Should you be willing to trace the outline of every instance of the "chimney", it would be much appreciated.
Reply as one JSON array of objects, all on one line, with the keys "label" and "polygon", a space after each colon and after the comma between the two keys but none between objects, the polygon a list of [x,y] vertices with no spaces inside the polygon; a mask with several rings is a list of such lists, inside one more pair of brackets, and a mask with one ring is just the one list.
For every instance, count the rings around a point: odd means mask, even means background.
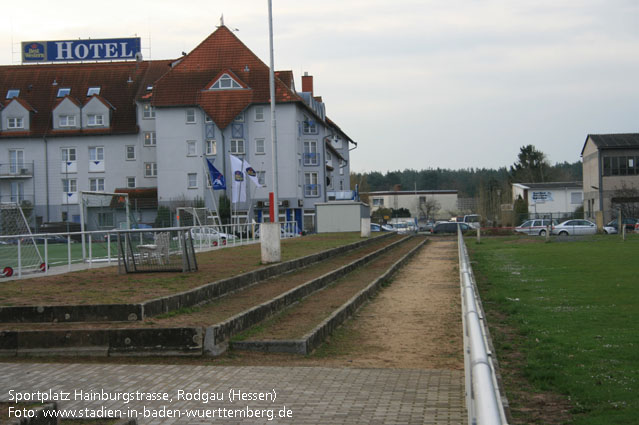
[{"label": "chimney", "polygon": [[309,76],[307,71],[306,71],[302,77],[302,92],[310,92],[312,97],[313,95],[313,76]]}]

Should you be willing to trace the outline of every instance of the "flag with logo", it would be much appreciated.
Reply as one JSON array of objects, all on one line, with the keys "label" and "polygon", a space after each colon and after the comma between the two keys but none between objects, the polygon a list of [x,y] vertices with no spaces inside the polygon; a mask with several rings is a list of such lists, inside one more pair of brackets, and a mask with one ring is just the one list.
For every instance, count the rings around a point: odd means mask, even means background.
[{"label": "flag with logo", "polygon": [[245,173],[243,169],[243,160],[233,155],[230,155],[231,162],[232,180],[232,203],[242,202],[246,202],[246,192]]},{"label": "flag with logo", "polygon": [[210,179],[212,186],[213,190],[226,190],[226,184],[225,179],[221,172],[215,168],[210,159],[206,158]]},{"label": "flag with logo", "polygon": [[256,187],[261,187],[257,174],[257,173],[249,163],[245,160],[243,160],[243,167],[245,174]]}]

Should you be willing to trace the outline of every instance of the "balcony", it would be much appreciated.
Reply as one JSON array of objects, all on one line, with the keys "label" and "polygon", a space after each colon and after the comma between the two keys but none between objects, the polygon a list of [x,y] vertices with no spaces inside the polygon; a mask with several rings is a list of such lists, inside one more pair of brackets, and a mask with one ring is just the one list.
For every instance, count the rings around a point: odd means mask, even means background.
[{"label": "balcony", "polygon": [[303,162],[304,166],[318,166],[320,163],[320,155],[321,154],[313,152],[315,153],[304,153],[303,156]]},{"label": "balcony", "polygon": [[305,197],[307,198],[320,197],[321,193],[321,186],[318,184],[305,184],[304,187]]},{"label": "balcony", "polygon": [[0,165],[0,179],[27,179],[33,177],[33,163],[30,164],[26,163],[4,163]]}]

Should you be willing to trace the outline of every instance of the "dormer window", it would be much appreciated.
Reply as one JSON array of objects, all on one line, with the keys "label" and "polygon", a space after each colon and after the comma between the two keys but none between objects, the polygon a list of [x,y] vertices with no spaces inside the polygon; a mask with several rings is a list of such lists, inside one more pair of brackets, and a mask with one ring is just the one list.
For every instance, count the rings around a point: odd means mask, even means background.
[{"label": "dormer window", "polygon": [[211,86],[211,90],[239,89],[244,88],[228,74],[225,73]]},{"label": "dormer window", "polygon": [[69,88],[59,88],[57,95],[58,98],[61,98],[66,96],[70,94],[71,89]]},{"label": "dormer window", "polygon": [[76,119],[75,115],[60,115],[59,118],[59,127],[75,127],[76,125]]},{"label": "dormer window", "polygon": [[104,124],[104,116],[100,114],[91,114],[87,115],[87,125],[90,126],[103,126]]},{"label": "dormer window", "polygon": [[10,129],[20,129],[24,128],[24,123],[23,118],[9,117],[7,120],[7,128]]},{"label": "dormer window", "polygon": [[101,90],[101,87],[89,87],[87,91],[87,97],[90,97],[94,95],[99,95]]},{"label": "dormer window", "polygon": [[9,89],[7,92],[6,99],[10,99],[15,98],[19,96],[20,90],[18,89]]}]

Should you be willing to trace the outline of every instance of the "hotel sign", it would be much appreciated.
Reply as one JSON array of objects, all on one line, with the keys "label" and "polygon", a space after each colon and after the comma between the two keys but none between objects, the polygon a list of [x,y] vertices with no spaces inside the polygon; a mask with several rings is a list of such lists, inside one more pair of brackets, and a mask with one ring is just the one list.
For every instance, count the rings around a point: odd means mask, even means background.
[{"label": "hotel sign", "polygon": [[22,63],[53,62],[88,61],[102,61],[125,60],[135,59],[137,54],[141,52],[141,38],[121,38],[119,39],[100,39],[57,41],[38,41],[22,42]]}]

